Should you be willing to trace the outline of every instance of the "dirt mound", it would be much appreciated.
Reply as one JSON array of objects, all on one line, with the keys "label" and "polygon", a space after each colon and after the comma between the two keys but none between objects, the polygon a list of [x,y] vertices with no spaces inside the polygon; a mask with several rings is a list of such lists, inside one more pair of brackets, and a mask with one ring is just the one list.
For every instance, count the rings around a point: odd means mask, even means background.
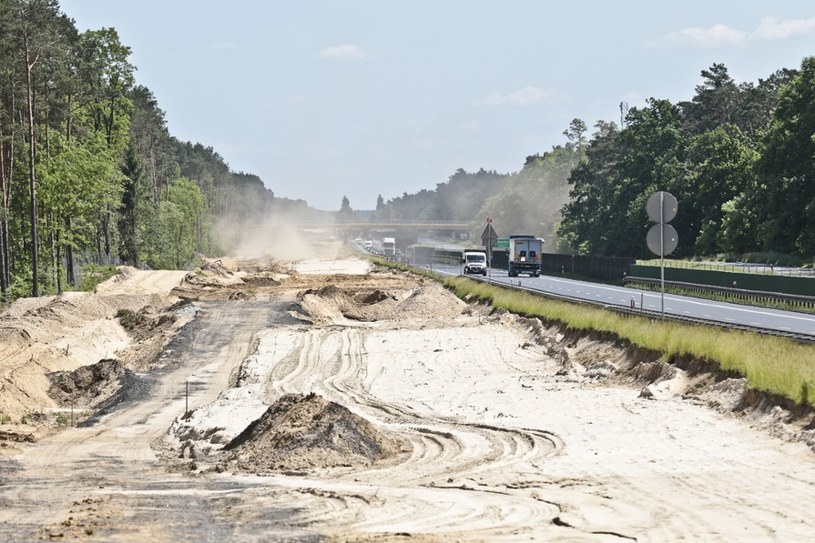
[{"label": "dirt mound", "polygon": [[365,288],[359,285],[347,286],[334,284],[317,289],[309,289],[302,292],[298,298],[301,312],[316,324],[332,323],[341,325],[345,319],[367,322],[386,321],[407,321],[417,319],[436,319],[447,320],[461,315],[467,308],[467,304],[437,283],[428,283],[414,287],[397,289]]},{"label": "dirt mound", "polygon": [[331,467],[369,466],[375,462],[396,455],[402,451],[402,444],[397,438],[385,435],[364,419],[352,413],[344,407],[313,393],[308,395],[293,394],[285,395],[268,408],[264,414],[224,447],[224,451],[234,451],[230,459],[236,461],[237,469],[255,472],[272,471],[298,471]]},{"label": "dirt mound", "polygon": [[244,283],[243,279],[234,273],[219,260],[210,262],[206,262],[194,271],[188,273],[184,278],[182,284],[182,290],[184,286],[203,287],[219,287],[230,286]]},{"label": "dirt mound", "polygon": [[399,305],[397,309],[396,317],[402,319],[424,318],[433,319],[447,319],[459,316],[466,309],[467,304],[439,284],[429,284],[413,290]]},{"label": "dirt mound", "polygon": [[65,407],[71,406],[82,410],[95,411],[94,418],[111,411],[122,402],[138,398],[145,384],[120,361],[115,359],[103,359],[97,363],[80,367],[72,371],[58,371],[47,374],[52,384],[47,394],[60,406]]},{"label": "dirt mound", "polygon": [[393,296],[388,294],[388,293],[378,289],[377,289],[372,292],[368,293],[363,293],[357,297],[357,301],[362,304],[369,305],[379,303],[385,300],[390,299],[396,299]]}]

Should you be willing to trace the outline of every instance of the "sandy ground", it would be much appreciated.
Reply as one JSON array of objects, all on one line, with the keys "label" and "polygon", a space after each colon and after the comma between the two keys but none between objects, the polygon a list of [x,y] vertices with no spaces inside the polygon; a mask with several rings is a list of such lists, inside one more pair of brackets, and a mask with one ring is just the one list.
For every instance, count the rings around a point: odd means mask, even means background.
[{"label": "sandy ground", "polygon": [[[165,541],[809,541],[815,532],[815,469],[810,418],[784,424],[790,415],[777,407],[733,411],[745,394],[742,382],[666,366],[657,358],[611,342],[571,336],[554,327],[461,302],[432,281],[374,269],[356,258],[280,263],[223,259],[192,273],[126,271],[93,294],[20,301],[0,316],[3,341],[0,356],[0,412],[12,419],[0,431],[0,540]],[[65,395],[55,399],[48,374],[72,371],[107,358],[119,359],[133,374],[121,387],[134,392],[122,401],[83,397],[85,426],[61,428],[54,414],[66,414]],[[292,403],[305,397],[314,401],[295,410]],[[122,309],[139,316],[126,322]]]}]

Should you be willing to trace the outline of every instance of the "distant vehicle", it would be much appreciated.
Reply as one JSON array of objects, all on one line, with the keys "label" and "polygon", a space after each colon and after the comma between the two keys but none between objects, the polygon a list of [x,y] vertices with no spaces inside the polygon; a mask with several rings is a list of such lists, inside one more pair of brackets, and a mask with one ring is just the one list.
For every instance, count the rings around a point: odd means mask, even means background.
[{"label": "distant vehicle", "polygon": [[528,274],[533,277],[539,277],[541,270],[541,258],[544,239],[529,235],[509,235],[509,252],[508,275],[513,278],[521,274]]},{"label": "distant vehicle", "polygon": [[387,237],[382,240],[383,253],[386,258],[391,258],[395,257],[396,251],[396,243],[395,238],[391,237]]},{"label": "distant vehicle", "polygon": [[486,276],[487,274],[487,260],[486,253],[482,251],[465,251],[463,255],[464,262],[463,265],[463,272],[465,275],[470,274],[480,274]]}]

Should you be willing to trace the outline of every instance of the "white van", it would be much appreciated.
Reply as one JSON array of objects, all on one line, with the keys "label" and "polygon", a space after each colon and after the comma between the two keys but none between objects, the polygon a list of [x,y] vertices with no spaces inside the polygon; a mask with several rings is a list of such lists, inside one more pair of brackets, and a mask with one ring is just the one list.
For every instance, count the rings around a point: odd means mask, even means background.
[{"label": "white van", "polygon": [[465,275],[470,274],[480,274],[486,276],[487,274],[487,260],[486,253],[482,251],[465,251],[463,256],[464,260],[463,272]]}]

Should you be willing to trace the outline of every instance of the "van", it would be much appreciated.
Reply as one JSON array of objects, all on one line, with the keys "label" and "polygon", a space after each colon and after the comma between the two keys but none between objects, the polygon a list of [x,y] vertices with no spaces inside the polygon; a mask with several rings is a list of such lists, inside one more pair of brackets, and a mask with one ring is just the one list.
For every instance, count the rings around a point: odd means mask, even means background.
[{"label": "van", "polygon": [[487,260],[486,253],[482,251],[465,251],[463,255],[463,272],[465,275],[470,274],[480,274],[486,276],[487,274]]}]

